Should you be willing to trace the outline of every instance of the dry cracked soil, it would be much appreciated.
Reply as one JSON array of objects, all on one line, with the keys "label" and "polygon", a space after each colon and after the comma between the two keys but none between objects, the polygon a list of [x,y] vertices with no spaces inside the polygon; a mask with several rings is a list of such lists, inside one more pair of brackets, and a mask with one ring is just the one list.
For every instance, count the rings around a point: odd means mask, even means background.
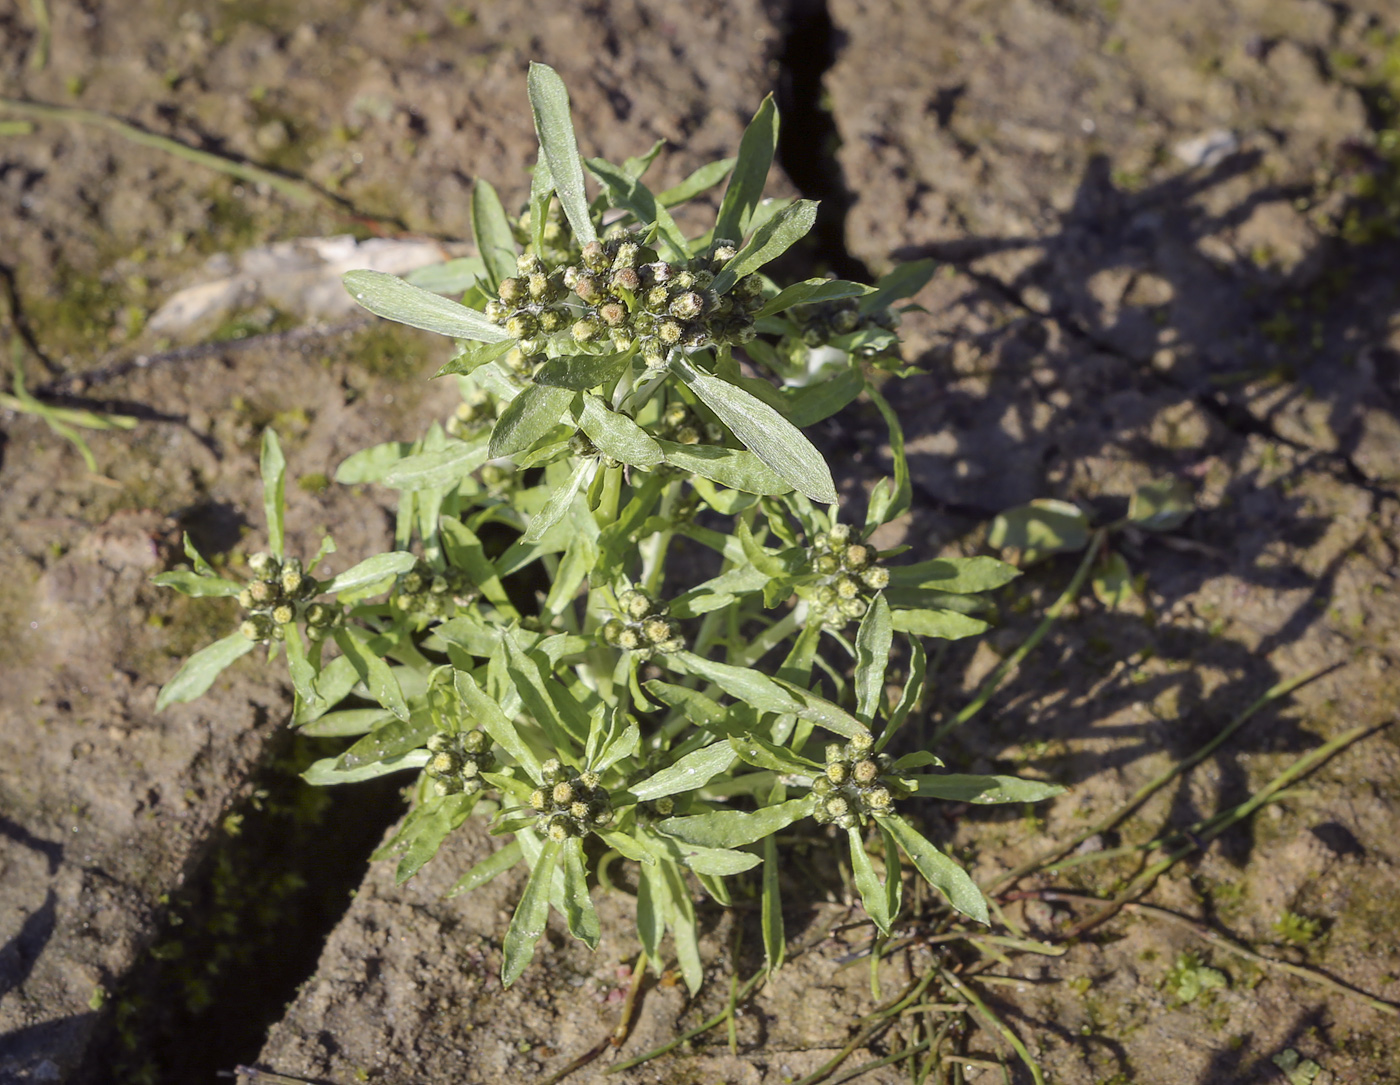
[{"label": "dry cracked soil", "polygon": [[[1237,805],[1301,756],[1359,725],[1377,728],[1167,871],[1145,900],[1314,979],[1259,964],[1147,909],[1123,913],[1048,956],[1008,954],[980,989],[1054,1082],[1088,1085],[1400,1081],[1397,1017],[1372,1000],[1400,1001],[1400,728],[1389,729],[1400,681],[1400,541],[1400,12],[1390,0],[527,0],[14,0],[0,8],[0,341],[46,401],[130,414],[134,429],[90,434],[97,470],[34,415],[6,409],[0,425],[0,1082],[206,1082],[242,1063],[317,1083],[546,1080],[612,1033],[637,947],[626,889],[595,891],[604,937],[592,956],[551,926],[540,962],[509,992],[497,984],[502,928],[520,886],[506,877],[463,899],[443,892],[494,840],[469,824],[406,886],[366,858],[403,810],[394,786],[311,793],[294,774],[322,750],[286,734],[289,689],[248,657],[200,701],[155,713],[155,692],[189,652],[223,632],[233,612],[153,589],[148,578],[177,559],[180,531],[234,566],[263,540],[255,463],[260,429],[277,425],[291,461],[289,548],[309,552],[329,527],[343,568],[392,537],[383,495],[327,484],[342,457],[373,442],[411,439],[452,409],[452,390],[428,384],[443,346],[256,286],[269,243],[349,234],[414,240],[445,255],[470,236],[467,196],[478,175],[519,203],[534,150],[523,75],[531,58],[555,65],[568,83],[584,150],[615,160],[667,139],[656,169],[665,185],[732,149],[762,95],[776,90],[788,125],[772,189],[823,199],[823,220],[800,270],[879,275],[898,261],[933,256],[940,269],[907,322],[907,356],[924,370],[897,389],[915,483],[915,511],[880,540],[926,555],[985,552],[988,519],[1034,497],[1070,499],[1110,523],[1142,482],[1173,477],[1192,486],[1195,514],[1172,534],[1115,534],[1135,590],[1107,602],[1085,590],[974,723],[952,732],[937,750],[953,768],[1017,771],[1066,784],[1068,793],[1036,809],[929,808],[924,823],[987,883],[1055,841],[1070,839],[1205,742],[1273,685],[1318,670],[1320,676],[1256,714],[1230,740],[1110,832],[1086,840],[1077,866],[1024,879],[1002,902],[1007,921],[1053,942],[1089,913],[1063,894],[1112,894],[1146,861],[1140,845]],[[855,1026],[873,1008],[866,929],[820,846],[789,872],[790,963],[723,1027],[620,1075],[606,1071],[711,1017],[760,952],[751,913],[700,907],[709,982],[694,1001],[668,978],[645,984],[627,1041],[575,1072],[570,1081],[774,1084],[804,1079],[849,1045],[862,1082],[910,1081],[907,1023],[863,1041]],[[939,655],[937,689],[919,725],[927,737],[1029,633],[1074,572],[1078,555],[1060,555],[1004,591],[992,635]],[[853,498],[888,466],[878,416],[857,403],[818,434]],[[936,1081],[1031,1081],[1000,1035],[982,1027],[954,1034]],[[319,196],[228,176],[101,123],[102,117],[316,185]],[[244,271],[232,304],[172,335],[150,318],[178,289]],[[912,925],[878,975],[885,998],[946,955]]]}]

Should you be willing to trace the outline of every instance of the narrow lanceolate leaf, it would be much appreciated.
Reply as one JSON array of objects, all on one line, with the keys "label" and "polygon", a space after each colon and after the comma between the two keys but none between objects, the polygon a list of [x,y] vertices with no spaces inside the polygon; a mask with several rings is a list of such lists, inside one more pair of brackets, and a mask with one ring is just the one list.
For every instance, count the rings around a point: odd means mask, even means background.
[{"label": "narrow lanceolate leaf", "polygon": [[158,586],[169,587],[185,595],[193,597],[224,597],[238,595],[244,586],[238,582],[215,576],[205,576],[191,570],[177,570],[160,574],[152,578],[152,583]]},{"label": "narrow lanceolate leaf", "polygon": [[663,462],[664,457],[660,445],[629,417],[611,410],[596,396],[585,394],[583,398],[583,408],[579,416],[580,427],[599,450],[617,460],[633,466],[652,467]]},{"label": "narrow lanceolate leaf", "polygon": [[653,860],[652,864],[644,864],[639,868],[636,920],[639,941],[659,975],[662,960],[661,943],[665,933],[666,917],[670,909],[670,896],[664,876]]},{"label": "narrow lanceolate leaf", "polygon": [[968,558],[934,559],[910,565],[888,567],[891,587],[928,589],[957,594],[973,593],[993,590],[1002,586],[1021,575],[1021,571],[1014,566],[987,556]]},{"label": "narrow lanceolate leaf", "polygon": [[983,924],[989,924],[987,904],[980,891],[965,870],[953,860],[944,854],[898,816],[887,816],[876,819],[887,828],[901,849],[927,881],[942,893],[957,911]]},{"label": "narrow lanceolate leaf", "polygon": [[656,198],[659,203],[668,208],[684,203],[723,180],[733,169],[737,159],[730,158],[715,161],[700,167],[678,184],[657,194]]},{"label": "narrow lanceolate leaf", "polygon": [[386,579],[409,571],[417,561],[414,554],[404,551],[394,551],[372,556],[337,575],[321,588],[323,592],[332,594],[355,589],[378,583]]},{"label": "narrow lanceolate leaf", "polygon": [[700,956],[696,918],[693,901],[680,869],[672,863],[662,863],[659,869],[667,883],[671,906],[666,920],[671,929],[678,964],[692,996],[697,995],[703,982],[703,967]]},{"label": "narrow lanceolate leaf", "polygon": [[254,649],[255,643],[239,633],[234,633],[194,653],[159,693],[156,705],[157,712],[171,704],[191,701],[203,695],[222,671],[239,658]]},{"label": "narrow lanceolate leaf", "polygon": [[622,170],[628,177],[641,179],[667,144],[665,139],[658,139],[644,155],[638,156],[629,156],[622,165]]},{"label": "narrow lanceolate leaf", "polygon": [[514,346],[514,340],[507,339],[499,342],[468,342],[447,362],[434,374],[434,378],[450,375],[467,375],[508,353]]},{"label": "narrow lanceolate leaf", "polygon": [[613,830],[595,830],[595,834],[609,847],[615,850],[628,859],[647,865],[654,865],[656,861],[655,856],[645,848],[631,835]]},{"label": "narrow lanceolate leaf", "polygon": [[186,556],[191,562],[195,573],[201,576],[208,577],[216,576],[213,569],[198,550],[187,532],[182,532],[182,539],[183,549]]},{"label": "narrow lanceolate leaf", "polygon": [[537,254],[545,251],[544,235],[548,219],[548,212],[554,191],[554,184],[545,155],[541,149],[532,173],[529,203],[531,226],[531,241]]},{"label": "narrow lanceolate leaf", "polygon": [[405,275],[406,281],[435,293],[461,295],[485,276],[485,264],[478,256],[458,258],[416,269]]},{"label": "narrow lanceolate leaf", "polygon": [[770,973],[781,967],[785,957],[785,933],[782,913],[776,838],[771,836],[763,839],[763,858],[764,868],[762,877],[761,922],[766,968]]},{"label": "narrow lanceolate leaf", "polygon": [[467,715],[487,732],[496,743],[506,751],[534,782],[540,783],[543,779],[540,761],[528,745],[518,734],[513,724],[494,700],[485,694],[466,671],[457,670],[454,675],[455,688]]},{"label": "narrow lanceolate leaf", "polygon": [[361,782],[399,771],[422,769],[432,755],[426,749],[418,749],[402,755],[382,761],[359,766],[352,769],[340,769],[337,765],[338,758],[330,757],[316,761],[301,775],[302,779],[313,786],[326,786]]},{"label": "narrow lanceolate leaf", "polygon": [[[714,743],[681,757],[675,764],[654,774],[630,789],[637,801],[648,801],[701,788],[717,775],[728,770],[737,757],[726,741]],[[648,683],[648,689],[655,683]]]},{"label": "narrow lanceolate leaf", "polygon": [[576,391],[588,391],[613,382],[620,376],[630,360],[631,352],[625,351],[607,355],[566,355],[546,360],[535,373],[533,379],[536,384],[572,389]]},{"label": "narrow lanceolate leaf", "polygon": [[[833,415],[855,400],[865,388],[865,376],[857,365],[848,368],[808,386],[788,391],[785,414],[791,422],[800,429],[808,427]],[[883,519],[878,518],[870,522],[872,526],[883,523]],[[889,484],[889,479],[881,479],[882,483]]]},{"label": "narrow lanceolate leaf", "polygon": [[1007,776],[989,775],[940,774],[914,777],[918,785],[917,796],[981,804],[1036,802],[1061,794],[1066,788],[1056,784]]},{"label": "narrow lanceolate leaf", "polygon": [[513,840],[491,855],[477,863],[460,878],[446,896],[451,897],[466,893],[485,884],[517,864],[522,856],[522,850],[518,840]]},{"label": "narrow lanceolate leaf", "polygon": [[645,682],[645,689],[664,704],[682,710],[686,718],[700,726],[722,731],[727,714],[719,703],[689,688],[657,680]]},{"label": "narrow lanceolate leaf", "polygon": [[442,489],[453,487],[490,458],[487,440],[483,437],[467,442],[457,442],[438,450],[421,452],[401,459],[384,473],[379,482],[387,487],[408,492]]},{"label": "narrow lanceolate leaf", "polygon": [[663,658],[665,662],[676,664],[687,673],[702,677],[718,686],[737,700],[761,712],[792,713],[798,711],[799,703],[796,698],[763,673],[755,670],[710,660],[688,651],[681,651]]},{"label": "narrow lanceolate leaf", "polygon": [[651,836],[647,842],[662,856],[667,856],[699,873],[720,877],[726,877],[751,869],[761,861],[759,856],[752,853],[719,848],[712,848],[686,843],[669,836]]},{"label": "narrow lanceolate leaf", "polygon": [[783,480],[813,501],[830,504],[838,500],[830,470],[819,452],[801,432],[775,409],[739,387],[697,369],[679,357],[672,364],[673,370],[743,443]]},{"label": "narrow lanceolate leaf", "polygon": [[818,203],[808,200],[799,200],[764,224],[730,261],[726,263],[714,280],[713,289],[720,294],[726,293],[741,278],[775,259],[809,232],[815,223]]},{"label": "narrow lanceolate leaf", "polygon": [[401,719],[408,720],[409,714],[405,699],[397,679],[386,662],[371,650],[360,638],[363,634],[353,627],[341,626],[334,631],[334,639],[375,701]]},{"label": "narrow lanceolate leaf", "polygon": [[776,682],[800,703],[795,713],[799,718],[814,722],[829,730],[849,738],[859,734],[869,734],[866,726],[839,706],[808,690],[804,686],[779,678]]},{"label": "narrow lanceolate leaf", "polygon": [[548,165],[554,188],[576,238],[581,246],[596,240],[596,233],[589,214],[583,171],[571,118],[568,93],[558,74],[549,66],[532,62],[527,77],[528,91],[542,158]]},{"label": "narrow lanceolate leaf", "polygon": [[347,272],[341,279],[354,300],[372,313],[420,329],[455,338],[492,343],[501,342],[512,338],[503,329],[492,323],[480,312],[413,285],[393,275],[369,270]]},{"label": "narrow lanceolate leaf", "polygon": [[[299,733],[312,737],[351,737],[366,734],[394,719],[393,715],[379,708],[344,709],[319,716],[298,727]],[[317,700],[324,700],[318,693]]]},{"label": "narrow lanceolate leaf", "polygon": [[263,498],[270,551],[280,560],[284,555],[285,460],[275,431],[269,427],[263,430],[260,461],[263,490]]},{"label": "narrow lanceolate leaf", "polygon": [[428,738],[438,729],[429,712],[421,708],[406,721],[395,719],[362,738],[341,754],[337,762],[337,768],[351,769],[375,762],[389,760],[424,746]]},{"label": "narrow lanceolate leaf", "polygon": [[577,463],[567,483],[554,491],[545,505],[532,519],[528,529],[521,540],[525,544],[534,544],[539,542],[547,532],[564,518],[578,493],[593,462],[585,458]]},{"label": "narrow lanceolate leaf", "polygon": [[515,397],[498,419],[490,437],[489,458],[514,455],[527,449],[557,425],[576,394],[569,389],[531,384]]},{"label": "narrow lanceolate leaf", "polygon": [[752,843],[785,828],[793,822],[808,815],[811,810],[811,798],[802,797],[750,812],[724,810],[693,816],[668,818],[658,824],[658,829],[685,842],[705,847],[735,848]]},{"label": "narrow lanceolate leaf", "polygon": [[780,774],[796,774],[810,776],[821,773],[821,767],[814,762],[795,754],[791,750],[752,734],[730,737],[728,741],[735,753],[747,764],[760,768],[772,770]]},{"label": "narrow lanceolate leaf", "polygon": [[856,639],[856,668],[855,679],[857,702],[857,716],[868,725],[872,724],[877,710],[883,702],[885,673],[892,645],[893,633],[890,609],[883,595],[877,595],[861,622]]},{"label": "narrow lanceolate leaf", "polygon": [[390,468],[413,452],[414,445],[408,442],[387,442],[360,451],[351,455],[337,467],[334,477],[338,483],[349,485],[379,481]]},{"label": "narrow lanceolate leaf", "polygon": [[861,828],[851,827],[848,834],[854,880],[863,902],[866,911],[881,933],[889,935],[892,917],[889,913],[886,888],[876,873],[865,847]]},{"label": "narrow lanceolate leaf", "polygon": [[666,462],[685,471],[729,488],[757,495],[779,495],[791,492],[794,488],[770,468],[753,452],[708,445],[682,445],[671,441],[657,440]]},{"label": "narrow lanceolate leaf", "polygon": [[595,758],[590,758],[590,767],[595,771],[602,773],[624,758],[635,755],[640,751],[641,733],[638,724],[630,717],[618,728],[614,722],[614,728]]},{"label": "narrow lanceolate leaf", "polygon": [[607,189],[614,205],[631,212],[644,226],[655,222],[661,235],[677,260],[686,261],[689,257],[688,242],[676,223],[650,190],[638,179],[601,159],[589,159],[586,164],[588,169]]},{"label": "narrow lanceolate leaf", "polygon": [[404,826],[403,836],[391,843],[390,849],[381,849],[372,858],[387,858],[395,851],[403,851],[395,872],[395,884],[403,884],[435,857],[447,836],[469,816],[477,797],[463,794],[457,794],[445,798],[435,805],[426,804],[419,807]]},{"label": "narrow lanceolate leaf", "polygon": [[597,914],[588,891],[587,880],[583,859],[583,840],[575,836],[564,843],[563,850],[565,915],[570,933],[582,941],[592,950],[596,950],[600,937],[600,927]]},{"label": "narrow lanceolate leaf", "polygon": [[882,840],[885,863],[885,881],[886,911],[892,921],[898,916],[902,905],[902,883],[900,853],[897,842],[884,822],[877,819],[876,824]]},{"label": "narrow lanceolate leaf", "polygon": [[302,702],[314,702],[317,698],[314,686],[316,671],[309,659],[298,626],[293,622],[283,626],[285,646],[290,676],[296,693]]},{"label": "narrow lanceolate leaf", "polygon": [[502,985],[509,988],[528,966],[534,954],[535,947],[544,930],[548,917],[551,889],[560,843],[547,839],[541,848],[521,899],[518,904],[503,942]]},{"label": "narrow lanceolate leaf", "polygon": [[989,625],[984,621],[948,609],[917,609],[913,610],[897,610],[892,612],[892,625],[894,630],[915,635],[954,640],[983,633]]},{"label": "narrow lanceolate leaf", "polygon": [[779,118],[772,94],[763,101],[742,137],[733,175],[723,197],[714,232],[714,238],[740,241],[747,230],[754,211],[760,202],[778,142]]},{"label": "narrow lanceolate leaf", "polygon": [[864,313],[871,313],[887,307],[897,300],[913,296],[930,280],[936,268],[936,263],[930,258],[901,264],[879,280],[874,291],[862,297],[859,309]]},{"label": "narrow lanceolate leaf", "polygon": [[839,279],[813,278],[789,286],[767,302],[753,317],[758,320],[784,311],[798,304],[812,304],[851,297],[858,297],[873,292],[874,288],[861,284]]},{"label": "narrow lanceolate leaf", "polygon": [[470,211],[473,233],[492,293],[496,293],[502,279],[516,275],[516,258],[513,234],[499,197],[493,187],[485,179],[479,178],[474,183]]},{"label": "narrow lanceolate leaf", "polygon": [[560,757],[568,761],[572,741],[585,742],[589,728],[587,714],[570,689],[554,681],[548,666],[542,668],[536,655],[525,652],[514,632],[508,631],[502,637],[509,675],[531,716],[542,726]]}]

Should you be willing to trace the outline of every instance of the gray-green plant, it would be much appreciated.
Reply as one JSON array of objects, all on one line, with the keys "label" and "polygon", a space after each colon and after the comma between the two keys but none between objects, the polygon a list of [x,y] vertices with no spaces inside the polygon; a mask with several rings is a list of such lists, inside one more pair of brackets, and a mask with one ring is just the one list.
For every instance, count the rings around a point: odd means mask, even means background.
[{"label": "gray-green plant", "polygon": [[[388,442],[354,454],[338,468],[339,483],[376,484],[398,494],[396,547],[324,580],[315,575],[332,541],[304,566],[283,543],[285,457],[271,428],[263,432],[262,471],[269,548],[248,560],[248,581],[221,577],[187,541],[190,566],[156,579],[189,595],[238,597],[246,613],[238,630],[193,655],[160,693],[160,707],[201,696],[229,663],[257,649],[286,660],[295,694],[292,724],[307,735],[355,737],[343,754],[314,763],[305,779],[321,786],[415,771],[414,806],[382,854],[397,856],[397,878],[411,878],[468,817],[483,817],[507,842],[460,877],[454,892],[468,892],[523,862],[530,873],[503,940],[502,980],[509,985],[527,968],[552,908],[592,948],[601,934],[588,883],[612,853],[637,864],[637,932],[647,957],[660,968],[665,936],[691,990],[703,980],[692,885],[727,906],[732,878],[756,871],[768,965],[784,957],[777,834],[807,819],[848,844],[853,877],[871,921],[887,934],[901,909],[901,866],[907,862],[960,913],[985,924],[988,905],[966,872],[905,816],[920,797],[983,803],[1034,802],[1061,789],[1035,781],[947,772],[933,751],[888,752],[925,692],[925,638],[964,639],[987,629],[975,613],[1017,570],[989,557],[896,562],[907,547],[879,550],[870,535],[911,508],[911,489],[899,422],[878,384],[913,372],[899,359],[896,309],[929,279],[929,262],[902,265],[874,286],[818,277],[780,288],[762,269],[811,230],[816,204],[762,196],[779,129],[771,97],[757,111],[734,158],[703,166],[676,187],[653,193],[642,179],[663,145],[619,165],[579,156],[565,88],[553,69],[531,65],[528,90],[540,146],[527,207],[512,218],[489,183],[477,181],[470,210],[478,254],[401,278],[364,270],[344,276],[351,295],[374,314],[456,339],[458,352],[438,373],[460,384],[461,408],[414,443]],[[830,467],[803,431],[863,396],[886,420],[894,474],[872,488],[862,520],[844,518]],[[671,212],[726,181],[713,229],[690,238]]]}]

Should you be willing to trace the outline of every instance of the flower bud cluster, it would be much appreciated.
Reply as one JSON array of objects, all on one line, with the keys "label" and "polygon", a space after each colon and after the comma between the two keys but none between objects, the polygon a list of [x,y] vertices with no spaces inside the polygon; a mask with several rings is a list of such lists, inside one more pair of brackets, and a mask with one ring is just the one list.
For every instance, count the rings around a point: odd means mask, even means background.
[{"label": "flower bud cluster", "polygon": [[600,786],[600,779],[597,773],[570,774],[557,759],[551,758],[542,764],[543,785],[532,792],[529,798],[529,807],[538,813],[537,828],[551,840],[561,842],[571,837],[582,837],[593,831],[604,831],[612,826],[613,812],[608,792]]},{"label": "flower bud cluster", "polygon": [[720,444],[724,438],[723,429],[714,423],[706,421],[687,405],[681,402],[673,402],[667,405],[652,433],[658,438],[683,445],[708,444]]},{"label": "flower bud cluster", "polygon": [[620,461],[602,452],[587,434],[580,430],[571,437],[568,443],[569,453],[578,459],[597,458],[603,467],[613,467],[620,466]]},{"label": "flower bud cluster", "polygon": [[299,559],[289,557],[282,562],[267,552],[258,552],[249,557],[248,564],[253,578],[239,594],[239,602],[248,613],[240,628],[240,633],[249,640],[260,642],[281,641],[285,635],[283,627],[300,619],[306,622],[308,639],[318,641],[343,619],[343,611],[339,606],[307,602],[322,589],[316,578],[305,573]]},{"label": "flower bud cluster", "polygon": [[878,565],[874,548],[854,537],[848,525],[836,524],[828,531],[816,535],[808,552],[808,569],[822,578],[811,597],[813,614],[829,626],[839,627],[864,616],[874,593],[884,589],[889,583],[889,572]]},{"label": "flower bud cluster", "polygon": [[900,325],[900,316],[896,311],[886,308],[867,314],[860,313],[858,299],[848,298],[823,303],[794,306],[790,313],[801,329],[800,334],[804,345],[814,348],[825,345],[833,338],[872,328],[894,331]]},{"label": "flower bud cluster", "polygon": [[456,607],[467,606],[476,595],[474,583],[464,570],[450,566],[440,571],[419,560],[412,569],[400,577],[389,602],[397,609],[420,619],[432,620],[452,617]]},{"label": "flower bud cluster", "polygon": [[826,771],[813,781],[814,817],[820,824],[834,824],[843,829],[851,828],[864,823],[867,816],[892,813],[896,791],[885,777],[894,763],[887,753],[872,754],[873,739],[867,734],[856,734],[846,744],[831,743],[826,746]]},{"label": "flower bud cluster", "polygon": [[668,606],[653,599],[643,591],[630,589],[618,594],[620,614],[605,623],[600,630],[600,638],[608,646],[638,653],[644,659],[655,653],[669,653],[679,651],[686,646],[677,623],[668,617]]},{"label": "flower bud cluster", "polygon": [[518,275],[504,279],[499,284],[498,299],[487,302],[484,310],[485,316],[519,342],[506,361],[513,369],[525,375],[545,359],[544,350],[548,337],[569,328],[571,317],[570,309],[563,304],[568,292],[564,282],[564,271],[558,268],[550,269],[534,254],[527,253],[517,258]]},{"label": "flower bud cluster", "polygon": [[433,780],[433,789],[437,795],[476,794],[485,786],[480,773],[492,771],[496,764],[491,748],[491,739],[483,730],[475,729],[464,732],[437,732],[429,738],[426,745],[432,756],[423,771]]},{"label": "flower bud cluster", "polygon": [[[576,262],[579,254],[575,237],[558,201],[551,200],[543,232],[543,251],[537,254],[549,265],[560,265]],[[527,209],[521,215],[513,232],[517,242],[530,251],[533,244],[533,237],[531,212]]]},{"label": "flower bud cluster", "polygon": [[655,259],[655,255],[625,234],[584,246],[579,263],[565,268],[563,283],[584,302],[584,312],[569,328],[574,340],[583,343],[608,339],[619,352],[637,346],[648,366],[661,367],[673,349],[693,350],[716,344],[742,344],[754,338],[753,315],[763,304],[761,281],[753,275],[742,278],[723,296],[712,289],[716,273],[737,253],[737,244],[723,239],[713,243],[708,254],[679,265]]},{"label": "flower bud cluster", "polygon": [[495,419],[497,412],[496,402],[484,389],[475,388],[465,394],[462,402],[458,404],[452,416],[447,422],[445,428],[448,435],[454,437],[462,437],[473,433]]}]

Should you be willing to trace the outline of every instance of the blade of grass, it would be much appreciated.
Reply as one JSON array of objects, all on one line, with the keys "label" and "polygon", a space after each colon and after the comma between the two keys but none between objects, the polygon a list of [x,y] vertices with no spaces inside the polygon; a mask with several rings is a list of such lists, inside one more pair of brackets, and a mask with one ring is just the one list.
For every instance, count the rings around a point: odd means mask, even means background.
[{"label": "blade of grass", "polygon": [[36,29],[36,40],[34,50],[30,58],[29,66],[32,71],[41,71],[46,67],[49,59],[51,40],[51,24],[46,0],[30,0],[30,6]]},{"label": "blade of grass", "polygon": [[[1377,998],[1347,985],[1320,971],[1262,955],[1210,929],[1198,921],[1163,908],[1138,902],[1124,904],[1123,910],[1168,922],[1183,927],[1210,944],[1260,965],[1294,975],[1358,1001],[1380,1012],[1400,1017],[1400,1004]],[[1103,899],[1087,895],[1056,890],[1045,890],[1036,894],[1040,899],[1073,903],[1102,904]]]},{"label": "blade of grass", "polygon": [[694,1028],[675,1037],[666,1043],[646,1053],[610,1067],[607,1073],[614,1074],[641,1064],[668,1053],[684,1043],[706,1032],[724,1022],[731,1013],[731,1005],[736,1005],[745,1000],[763,980],[768,974],[765,968],[756,973],[740,987],[732,1003],[727,1003],[725,1009]]},{"label": "blade of grass", "polygon": [[[107,113],[75,107],[0,97],[0,111],[40,120],[70,121],[110,131],[136,144],[158,150],[252,184],[265,185],[295,203],[304,206],[320,203],[343,215],[352,214],[352,209],[341,199],[311,183],[249,162],[243,162],[196,148],[171,138],[154,133]],[[385,219],[353,213],[355,218],[371,224],[396,230],[401,229],[401,224]]]},{"label": "blade of grass", "polygon": [[1064,610],[1079,594],[1106,536],[1105,529],[1099,528],[1092,536],[1079,566],[1069,584],[1047,611],[1041,621],[1023,643],[997,667],[984,683],[973,700],[954,717],[935,730],[932,741],[935,746],[951,732],[969,721],[984,707],[1009,675],[1042,641]]},{"label": "blade of grass", "polygon": [[797,1081],[792,1085],[814,1085],[825,1080],[852,1054],[869,1043],[880,1033],[892,1025],[905,1008],[918,999],[936,976],[934,971],[930,970],[904,990],[900,995],[876,1009],[860,1020],[858,1030],[837,1055],[811,1074]]},{"label": "blade of grass", "polygon": [[1138,790],[1123,804],[1101,821],[1083,830],[1067,841],[1008,872],[986,891],[989,895],[1001,892],[1028,874],[1045,869],[1089,838],[1111,830],[1138,809],[1154,794],[1173,780],[1204,760],[1261,710],[1334,669],[1341,664],[1331,664],[1276,684],[1228,723],[1218,734],[1189,757],[1181,761]]},{"label": "blade of grass", "polygon": [[1036,1085],[1044,1085],[1044,1079],[1038,1063],[1034,1060],[1016,1033],[999,1018],[973,990],[948,969],[940,969],[944,983],[961,995],[972,1005],[977,1015],[1008,1043],[1024,1063]]},{"label": "blade of grass", "polygon": [[887,1056],[866,1062],[854,1067],[835,1077],[830,1079],[828,1085],[838,1085],[881,1067],[912,1057],[929,1048],[932,1040],[924,1040]]},{"label": "blade of grass", "polygon": [[625,1041],[629,1033],[637,996],[645,976],[646,954],[644,950],[639,956],[633,968],[631,982],[619,1016],[619,1021],[610,1034],[587,1051],[570,1062],[558,1071],[539,1081],[535,1085],[555,1085],[589,1064],[611,1047],[620,1047]]},{"label": "blade of grass", "polygon": [[1301,757],[1245,802],[1231,809],[1199,837],[1190,841],[1134,877],[1125,889],[1102,909],[1071,927],[1064,935],[1065,939],[1079,937],[1118,913],[1125,905],[1146,893],[1161,875],[1186,856],[1205,847],[1232,826],[1247,818],[1279,791],[1311,772],[1342,750],[1358,741],[1378,732],[1395,721],[1390,720],[1379,724],[1366,724],[1351,729]]}]

